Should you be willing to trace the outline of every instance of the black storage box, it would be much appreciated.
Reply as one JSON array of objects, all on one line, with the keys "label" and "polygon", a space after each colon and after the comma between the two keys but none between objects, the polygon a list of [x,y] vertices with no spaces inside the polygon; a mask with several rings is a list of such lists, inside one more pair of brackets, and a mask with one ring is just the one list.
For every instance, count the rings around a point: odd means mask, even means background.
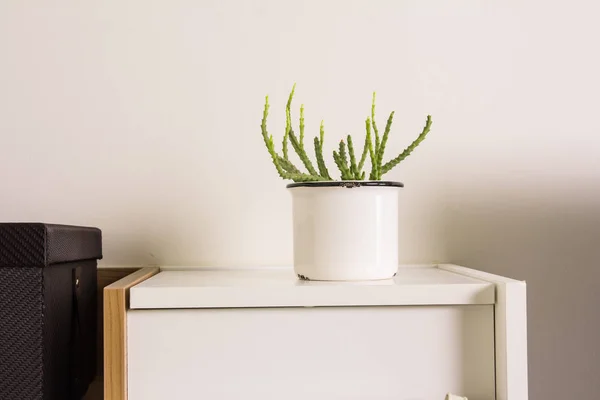
[{"label": "black storage box", "polygon": [[101,231],[97,228],[31,223],[0,223],[0,400],[55,400],[82,399],[96,373],[97,288],[97,260],[102,259],[102,246]]}]

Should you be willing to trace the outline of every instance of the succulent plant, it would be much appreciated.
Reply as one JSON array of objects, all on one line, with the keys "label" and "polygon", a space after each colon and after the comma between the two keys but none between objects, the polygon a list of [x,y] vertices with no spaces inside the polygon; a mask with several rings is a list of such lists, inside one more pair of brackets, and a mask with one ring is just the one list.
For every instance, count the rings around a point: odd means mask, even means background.
[{"label": "succulent plant", "polygon": [[[286,125],[282,145],[282,156],[276,151],[273,136],[268,133],[267,126],[267,119],[270,106],[266,95],[261,126],[262,136],[273,163],[278,173],[281,178],[297,182],[328,181],[335,180],[330,174],[323,155],[324,125],[321,121],[319,136],[314,137],[314,149],[317,168],[312,162],[306,150],[304,140],[305,129],[304,120],[304,105],[300,106],[299,125],[299,132],[297,136],[292,126],[291,113],[291,106],[296,87],[294,83],[286,105]],[[363,180],[367,177],[364,168],[366,159],[368,154],[371,164],[371,170],[367,179],[374,181],[381,180],[383,175],[390,171],[406,158],[425,138],[429,132],[432,124],[431,116],[427,116],[425,126],[417,138],[396,157],[384,163],[384,154],[393,121],[394,111],[390,113],[383,133],[380,137],[375,118],[376,93],[373,93],[370,117],[365,120],[366,135],[361,155],[357,162],[355,147],[351,135],[347,135],[346,140],[342,139],[339,143],[338,149],[333,151],[333,159],[340,173],[340,180]],[[302,171],[292,163],[289,157],[288,142],[292,147],[307,171]]]}]

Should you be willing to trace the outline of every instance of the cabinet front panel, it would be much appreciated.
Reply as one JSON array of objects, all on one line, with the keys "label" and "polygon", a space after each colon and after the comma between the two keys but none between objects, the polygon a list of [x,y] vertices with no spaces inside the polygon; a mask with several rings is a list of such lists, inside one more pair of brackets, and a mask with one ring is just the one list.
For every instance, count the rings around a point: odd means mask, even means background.
[{"label": "cabinet front panel", "polygon": [[203,309],[135,310],[128,311],[128,382],[129,400],[178,399],[243,400],[342,400],[441,400],[449,392],[480,400],[494,400],[494,338],[493,305],[472,305],[468,306],[412,306],[307,308]]}]

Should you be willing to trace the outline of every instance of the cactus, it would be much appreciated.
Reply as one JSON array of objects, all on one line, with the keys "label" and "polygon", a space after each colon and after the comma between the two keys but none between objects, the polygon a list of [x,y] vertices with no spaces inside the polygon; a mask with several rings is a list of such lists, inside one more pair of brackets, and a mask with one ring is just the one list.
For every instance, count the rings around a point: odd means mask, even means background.
[{"label": "cactus", "polygon": [[286,106],[286,126],[283,141],[283,158],[288,161],[288,145],[287,147],[288,142],[289,132],[291,128],[291,104],[292,100],[295,90],[296,84],[294,84],[290,93],[288,99]]},{"label": "cactus", "polygon": [[329,174],[329,172],[325,163],[322,151],[322,141],[320,141],[318,137],[315,137],[314,140],[315,154],[316,154],[318,169],[319,167],[319,173],[321,177],[326,178],[330,180],[331,178]]},{"label": "cactus", "polygon": [[381,173],[384,174],[388,172],[402,161],[424,140],[426,136],[429,132],[432,124],[431,116],[427,116],[426,123],[421,133],[400,155],[395,158],[391,160],[381,167]]},{"label": "cactus", "polygon": [[380,146],[377,152],[377,161],[379,166],[381,166],[382,162],[383,154],[385,150],[385,146],[386,146],[389,134],[393,120],[394,115],[394,111],[392,111],[389,116],[386,125],[385,131],[381,141]]},{"label": "cactus", "polygon": [[304,148],[303,140],[299,140],[296,136],[293,129],[289,129],[289,135],[290,143],[308,171],[310,175],[318,176],[318,174],[315,169],[309,157]]},{"label": "cactus", "polygon": [[[296,84],[294,84],[288,98],[285,109],[286,115],[286,125],[282,145],[282,156],[276,151],[272,135],[267,132],[267,119],[270,106],[268,96],[265,97],[265,102],[261,124],[261,131],[265,145],[277,172],[282,179],[291,180],[298,182],[329,181],[333,180],[326,165],[323,153],[324,131],[324,124],[321,120],[319,136],[314,137],[314,148],[317,168],[316,170],[304,146],[305,127],[304,112],[304,105],[300,106],[299,129],[299,136],[296,135],[292,127],[291,106],[295,92]],[[338,150],[333,152],[333,159],[341,174],[340,180],[364,180],[367,172],[363,170],[368,153],[371,164],[371,170],[369,174],[369,179],[374,181],[381,180],[383,175],[395,167],[413,152],[418,145],[424,140],[431,128],[432,120],[428,114],[424,128],[417,138],[396,157],[384,163],[383,159],[394,116],[393,110],[389,115],[383,135],[380,136],[375,119],[376,93],[372,95],[371,115],[365,120],[366,135],[360,159],[357,164],[355,148],[351,135],[347,135],[346,142],[342,139],[339,144]],[[303,172],[289,159],[288,142],[289,142],[308,172]]]},{"label": "cactus", "polygon": [[375,153],[378,154],[379,152],[380,145],[380,141],[379,132],[377,128],[375,116],[375,111],[376,93],[374,92],[372,97],[371,116],[371,121],[373,129],[373,131],[375,135]]},{"label": "cactus", "polygon": [[267,130],[266,123],[269,107],[268,96],[266,96],[261,127],[263,137],[267,148],[278,173],[282,179],[290,179],[297,182],[306,182],[322,180],[327,180],[325,178],[302,173],[288,160],[280,156],[276,153],[272,135],[269,135]]},{"label": "cactus", "polygon": [[350,167],[351,171],[350,171],[353,177],[353,179],[358,180],[360,175],[359,174],[356,162],[353,144],[352,140],[351,135],[348,135],[347,138],[348,147],[348,151],[350,159]]},{"label": "cactus", "polygon": [[368,150],[371,160],[372,168],[369,179],[372,180],[377,180],[377,169],[376,154],[372,144],[371,133],[371,119],[367,118],[365,122],[366,128],[367,134],[366,132]]},{"label": "cactus", "polygon": [[365,137],[365,142],[362,155],[358,165],[357,168],[358,171],[362,171],[366,158],[368,152],[370,137],[368,136]]},{"label": "cactus", "polygon": [[339,169],[341,173],[341,180],[352,180],[352,175],[348,167],[348,162],[346,154],[345,144],[342,139],[339,145],[339,152],[334,151],[333,154],[334,160]]}]

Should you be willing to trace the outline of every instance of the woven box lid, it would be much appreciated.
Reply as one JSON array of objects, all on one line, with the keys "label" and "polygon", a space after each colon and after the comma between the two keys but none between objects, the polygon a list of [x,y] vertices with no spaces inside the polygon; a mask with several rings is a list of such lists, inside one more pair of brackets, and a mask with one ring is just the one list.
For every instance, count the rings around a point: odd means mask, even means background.
[{"label": "woven box lid", "polygon": [[102,237],[101,230],[97,228],[78,226],[37,223],[0,223],[0,267],[46,267],[56,264],[83,260],[102,259]]}]

